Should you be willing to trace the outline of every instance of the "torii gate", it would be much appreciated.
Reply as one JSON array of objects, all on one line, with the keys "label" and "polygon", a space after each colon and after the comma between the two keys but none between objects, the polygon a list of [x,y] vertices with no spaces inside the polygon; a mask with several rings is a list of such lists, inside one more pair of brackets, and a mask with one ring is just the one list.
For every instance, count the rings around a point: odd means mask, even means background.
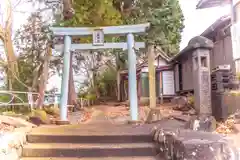
[{"label": "torii gate", "polygon": [[[61,88],[60,111],[60,124],[68,124],[67,113],[68,90],[69,91],[68,85],[69,79],[70,57],[70,50],[74,50],[77,49],[81,50],[102,49],[112,48],[119,49],[128,49],[128,65],[129,72],[128,70],[129,78],[129,89],[130,109],[131,121],[138,121],[138,104],[137,93],[136,70],[136,58],[135,49],[144,48],[146,43],[142,42],[137,42],[135,43],[133,34],[138,34],[145,33],[150,26],[149,22],[144,24],[132,25],[113,26],[105,27],[82,27],[78,28],[62,27],[51,27],[54,36],[64,36],[64,45],[56,45],[56,49],[61,50],[63,49],[64,55],[64,62],[62,80]],[[104,34],[113,35],[123,35],[127,36],[127,43],[104,43]],[[71,36],[86,36],[91,34],[93,37],[93,44],[72,44],[71,40]]]}]

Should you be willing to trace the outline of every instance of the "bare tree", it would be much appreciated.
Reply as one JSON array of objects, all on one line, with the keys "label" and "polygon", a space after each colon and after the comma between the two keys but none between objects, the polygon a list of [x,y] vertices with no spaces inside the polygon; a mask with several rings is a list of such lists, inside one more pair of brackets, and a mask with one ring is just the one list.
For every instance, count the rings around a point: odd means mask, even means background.
[{"label": "bare tree", "polygon": [[17,58],[15,54],[14,55],[14,51],[12,39],[12,32],[13,14],[13,7],[10,0],[4,0],[6,7],[5,5],[5,10],[3,10],[1,17],[2,18],[2,22],[0,25],[0,40],[2,40],[4,47],[7,60],[7,65],[8,71],[7,69],[8,84],[9,90],[12,90],[13,88],[12,84],[13,86],[14,77],[17,76],[18,76],[18,69]]}]

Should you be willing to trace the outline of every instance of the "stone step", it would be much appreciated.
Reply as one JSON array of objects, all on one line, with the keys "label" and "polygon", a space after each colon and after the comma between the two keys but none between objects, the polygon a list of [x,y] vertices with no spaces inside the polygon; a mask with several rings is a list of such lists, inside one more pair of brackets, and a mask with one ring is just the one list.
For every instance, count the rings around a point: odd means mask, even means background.
[{"label": "stone step", "polygon": [[104,134],[100,135],[57,135],[47,135],[35,134],[31,134],[27,135],[27,141],[30,143],[97,143],[142,143],[153,142],[152,137],[150,134],[120,134],[120,133],[117,135],[108,135]]},{"label": "stone step", "polygon": [[23,157],[107,157],[111,156],[116,157],[140,156],[154,156],[157,154],[155,146],[153,143],[118,143],[114,144],[110,143],[100,143],[102,144],[96,143],[91,144],[89,143],[78,144],[70,143],[36,143],[34,144],[28,144],[24,146],[23,153]]},{"label": "stone step", "polygon": [[[36,157],[32,157],[30,158],[23,158],[20,160],[99,160],[99,157],[91,158],[77,158],[67,157],[63,158],[59,157],[48,157],[42,158]],[[150,157],[145,156],[147,157],[123,157],[125,158],[121,157],[105,157],[100,159],[107,160],[124,160],[122,159],[127,160],[157,160],[157,158],[153,156],[148,156]]]}]

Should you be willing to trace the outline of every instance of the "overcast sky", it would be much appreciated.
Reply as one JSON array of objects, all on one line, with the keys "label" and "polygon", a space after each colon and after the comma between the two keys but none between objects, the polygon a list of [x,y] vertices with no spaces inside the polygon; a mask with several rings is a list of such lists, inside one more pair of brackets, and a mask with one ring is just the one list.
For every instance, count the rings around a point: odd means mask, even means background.
[{"label": "overcast sky", "polygon": [[[229,6],[210,8],[211,9],[206,9],[196,10],[196,5],[199,0],[180,0],[180,4],[184,14],[185,20],[184,24],[186,25],[182,34],[182,41],[181,46],[180,44],[181,49],[186,46],[188,42],[192,37],[200,34],[217,19],[222,16],[230,13],[230,8]],[[32,6],[28,4],[23,4],[19,6],[14,10],[20,11],[24,11],[22,12],[15,12],[14,15],[14,30],[17,30],[20,26],[26,22],[26,19],[29,15],[32,9]]]},{"label": "overcast sky", "polygon": [[182,49],[186,46],[188,42],[191,38],[200,34],[207,28],[212,24],[219,18],[222,16],[229,14],[230,14],[230,6],[228,5],[220,7],[211,8],[207,9],[201,9],[196,10],[196,4],[197,4],[199,0],[180,0],[180,4],[185,18],[185,23],[184,21],[185,26],[184,30],[182,34],[182,41],[180,47]]}]

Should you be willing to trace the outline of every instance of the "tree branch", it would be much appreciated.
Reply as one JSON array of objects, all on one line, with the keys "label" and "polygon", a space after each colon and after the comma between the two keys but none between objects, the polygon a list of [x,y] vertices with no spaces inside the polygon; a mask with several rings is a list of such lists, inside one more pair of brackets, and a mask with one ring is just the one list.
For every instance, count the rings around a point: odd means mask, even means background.
[{"label": "tree branch", "polygon": [[6,29],[11,29],[12,25],[12,6],[10,0],[6,0],[5,2],[7,3],[6,10],[7,15],[6,26],[5,24]]},{"label": "tree branch", "polygon": [[19,0],[15,6],[13,7],[14,9],[20,4],[22,0]]},{"label": "tree branch", "polygon": [[0,24],[0,41],[1,39],[4,43],[5,40],[4,35],[4,29]]}]

